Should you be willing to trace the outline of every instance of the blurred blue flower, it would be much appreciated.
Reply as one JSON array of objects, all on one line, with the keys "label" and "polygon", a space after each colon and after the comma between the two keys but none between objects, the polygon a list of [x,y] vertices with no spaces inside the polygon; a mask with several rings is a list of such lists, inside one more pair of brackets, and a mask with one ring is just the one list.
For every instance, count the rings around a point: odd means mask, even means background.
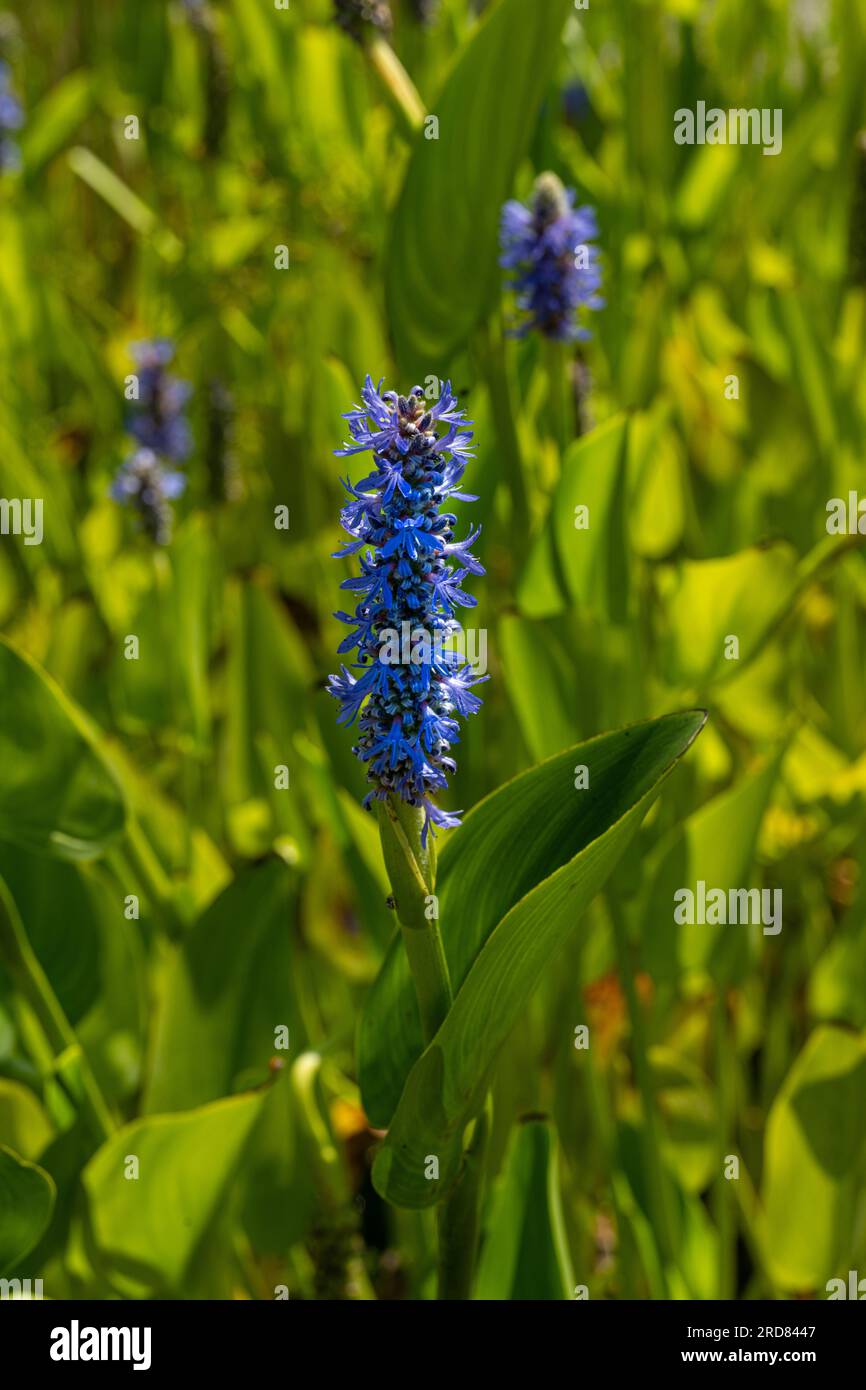
[{"label": "blurred blue flower", "polygon": [[358,43],[363,43],[367,26],[386,34],[390,33],[393,26],[393,20],[388,0],[334,0],[334,14],[335,22]]},{"label": "blurred blue flower", "polygon": [[130,351],[137,365],[138,397],[127,421],[127,428],[140,447],[120,467],[109,493],[119,503],[133,507],[139,515],[145,533],[157,544],[165,545],[170,541],[173,519],[169,502],[183,494],[187,481],[183,473],[166,466],[164,460],[183,462],[191,451],[192,437],[184,409],[191,393],[191,387],[169,375],[166,370],[174,355],[174,347],[169,339],[157,339],[131,344]]},{"label": "blurred blue flower", "polygon": [[581,81],[575,78],[566,83],[562,90],[562,103],[566,121],[570,124],[576,126],[584,119],[591,109],[591,103],[587,90]]},{"label": "blurred blue flower", "polygon": [[501,267],[516,272],[509,284],[516,291],[518,307],[526,316],[515,330],[517,336],[524,336],[534,328],[549,338],[567,342],[590,337],[589,331],[578,322],[579,309],[599,309],[605,304],[598,294],[601,283],[597,248],[590,243],[599,234],[594,210],[587,206],[574,208],[574,191],[565,189],[554,173],[544,173],[538,178],[528,206],[513,199],[504,205],[501,220]]},{"label": "blurred blue flower", "polygon": [[360,722],[355,754],[367,765],[367,778],[373,787],[364,804],[392,793],[424,811],[423,842],[431,825],[450,827],[459,824],[459,814],[439,809],[430,798],[447,787],[447,773],[457,770],[449,746],[459,740],[456,715],[475,713],[482,703],[471,687],[488,677],[476,674],[464,657],[444,645],[461,628],[454,616],[455,606],[474,606],[476,600],[460,586],[468,573],[485,573],[469,549],[480,528],[461,541],[454,540],[455,514],[442,509],[447,499],[478,500],[459,489],[470,454],[472,430],[447,382],[436,404],[429,406],[419,386],[406,397],[377,388],[368,375],[362,391],[362,403],[346,415],[352,440],[336,453],[344,457],[371,450],[376,469],[356,485],[344,480],[348,500],[340,516],[349,541],[336,556],[358,554],[361,572],[341,585],[358,600],[353,614],[338,612],[334,615],[353,629],[338,647],[341,655],[357,648],[357,662],[329,679],[329,690],[340,701],[339,723]]},{"label": "blurred blue flower", "polygon": [[20,129],[24,120],[23,108],[11,89],[11,76],[8,64],[0,59],[0,172],[14,172],[20,168],[20,152],[16,141],[10,133]]},{"label": "blurred blue flower", "polygon": [[139,443],[161,455],[179,462],[185,460],[191,451],[192,443],[190,428],[183,411],[191,394],[191,387],[168,374],[165,369],[174,357],[174,345],[165,338],[133,344],[130,349],[138,369],[139,395],[128,421],[129,430]]},{"label": "blurred blue flower", "polygon": [[411,7],[414,17],[419,24],[426,26],[432,25],[437,18],[439,6],[439,0],[410,0]]},{"label": "blurred blue flower", "polygon": [[110,490],[115,501],[133,507],[139,516],[146,534],[157,544],[166,545],[171,538],[172,512],[169,501],[179,497],[186,487],[186,478],[181,472],[165,469],[154,452],[147,448],[140,448],[124,462],[116,476]]}]

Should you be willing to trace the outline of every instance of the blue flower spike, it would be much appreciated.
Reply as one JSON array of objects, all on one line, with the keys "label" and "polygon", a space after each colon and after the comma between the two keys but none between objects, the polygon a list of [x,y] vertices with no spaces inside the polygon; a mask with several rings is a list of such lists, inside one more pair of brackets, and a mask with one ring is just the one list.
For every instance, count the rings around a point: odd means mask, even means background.
[{"label": "blue flower spike", "polygon": [[591,244],[599,234],[594,210],[588,206],[574,208],[575,192],[564,187],[556,175],[547,171],[538,177],[528,205],[512,199],[503,208],[500,227],[501,267],[514,272],[510,285],[515,292],[522,317],[514,332],[520,338],[535,330],[551,340],[570,342],[590,338],[590,333],[580,321],[580,311],[604,308],[604,301],[598,294],[601,284],[597,247]]},{"label": "blue flower spike", "polygon": [[336,24],[346,32],[355,42],[362,44],[370,31],[378,31],[384,35],[389,35],[393,27],[393,18],[388,0],[334,0],[334,17]]},{"label": "blue flower spike", "polygon": [[9,172],[17,172],[21,166],[20,152],[16,137],[24,121],[24,113],[21,104],[12,89],[11,74],[8,64],[4,60],[0,60],[0,173]]},{"label": "blue flower spike", "polygon": [[170,375],[166,369],[174,357],[174,347],[169,339],[133,343],[130,350],[137,367],[138,397],[127,420],[127,429],[139,445],[134,453],[126,459],[115,477],[109,494],[120,504],[130,506],[137,512],[145,534],[158,545],[167,545],[171,538],[173,516],[170,502],[183,494],[187,480],[183,473],[165,464],[183,464],[191,452],[192,436],[184,411],[191,392],[191,386]]},{"label": "blue flower spike", "polygon": [[426,848],[431,828],[458,826],[460,813],[446,812],[432,798],[447,787],[447,774],[457,770],[450,747],[459,740],[458,718],[477,712],[482,702],[472,687],[486,679],[447,643],[461,628],[454,609],[475,606],[476,600],[462,587],[467,575],[485,572],[469,548],[479,534],[480,527],[459,541],[455,536],[456,515],[445,509],[449,500],[478,500],[461,490],[461,480],[471,453],[472,429],[447,382],[432,407],[418,385],[407,397],[375,386],[368,375],[362,393],[363,404],[346,414],[351,438],[337,454],[343,456],[372,452],[375,469],[358,483],[343,482],[348,498],[340,517],[349,541],[335,556],[359,555],[360,574],[342,582],[355,601],[354,613],[338,612],[334,615],[352,629],[338,649],[341,654],[357,651],[357,661],[330,678],[329,691],[340,703],[339,723],[359,722],[355,755],[367,765],[367,780],[373,785],[364,806],[392,797],[422,812],[421,845]]}]

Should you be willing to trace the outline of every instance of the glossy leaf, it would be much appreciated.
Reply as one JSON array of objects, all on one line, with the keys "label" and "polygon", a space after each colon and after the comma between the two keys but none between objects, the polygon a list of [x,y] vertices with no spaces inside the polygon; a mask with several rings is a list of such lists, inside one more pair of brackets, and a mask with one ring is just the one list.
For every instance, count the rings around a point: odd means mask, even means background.
[{"label": "glossy leaf", "polygon": [[[507,783],[475,807],[441,853],[437,880],[443,941],[454,992],[459,991],[475,959],[497,924],[518,902],[587,848],[644,795],[670,759],[679,755],[702,727],[704,712],[691,712],[644,723],[576,745]],[[388,1126],[409,1068],[422,1051],[416,1001],[401,940],[395,939],[365,1004],[359,1038],[359,1070],[365,1109],[374,1125]],[[575,787],[575,768],[589,768],[589,787],[579,792]]]},{"label": "glossy leaf", "polygon": [[55,1184],[44,1170],[22,1158],[10,1148],[0,1145],[0,1276],[22,1277],[25,1273],[20,1263],[35,1246],[49,1222],[55,1199]]},{"label": "glossy leaf", "polygon": [[0,732],[0,839],[23,848],[74,860],[97,856],[124,828],[124,806],[120,788],[96,750],[84,719],[51,679],[30,660],[0,638],[0,707],[4,711]]},{"label": "glossy leaf", "polygon": [[[545,970],[615,866],[638,827],[661,782],[701,729],[705,716],[701,711],[673,715],[592,741],[579,750],[590,771],[589,790],[575,793],[571,774],[575,749],[520,777],[482,805],[460,831],[463,859],[455,879],[455,928],[461,951],[451,950],[452,982],[458,991],[445,1023],[409,1074],[387,1138],[374,1167],[374,1181],[381,1194],[398,1205],[425,1206],[437,1201],[453,1180],[459,1166],[463,1128],[479,1107],[498,1050],[519,1018]],[[531,824],[534,842],[546,856],[546,875],[536,887],[525,879],[538,871],[531,853],[528,871],[519,855],[504,856],[501,842],[520,843]],[[439,1156],[440,1180],[425,1180],[424,1155]],[[498,907],[511,898],[515,904],[500,918]],[[489,932],[488,912],[499,923]],[[471,968],[460,971],[461,956]],[[466,956],[477,942],[477,955]]]},{"label": "glossy leaf", "polygon": [[[87,1200],[90,1237],[98,1260],[106,1271],[179,1294],[183,1291],[183,1278],[198,1245],[217,1214],[268,1092],[260,1090],[173,1115],[149,1116],[126,1125],[97,1151],[84,1170],[83,1183]],[[131,1157],[138,1161],[138,1177],[128,1176]]]},{"label": "glossy leaf", "polygon": [[246,1068],[254,1070],[264,1080],[275,1045],[274,1028],[282,1024],[289,1028],[291,1046],[298,1047],[297,1011],[291,992],[291,952],[289,932],[291,873],[277,858],[237,876],[190,929],[168,965],[156,1026],[150,1074],[142,1107],[146,1113],[186,1110],[232,1093]]},{"label": "glossy leaf", "polygon": [[502,0],[467,44],[431,107],[439,122],[438,139],[417,136],[404,184],[394,212],[386,261],[386,297],[402,370],[428,373],[436,363],[441,371],[501,294],[502,274],[497,262],[500,207],[511,193],[517,168],[528,147],[540,101],[557,59],[559,37],[571,7],[562,0],[529,6],[522,0]]},{"label": "glossy leaf", "polygon": [[573,1297],[574,1279],[562,1221],[558,1151],[554,1133],[549,1123],[533,1120],[518,1124],[513,1135],[504,1170],[495,1190],[476,1281],[475,1298],[488,1300],[561,1300]]},{"label": "glossy leaf", "polygon": [[766,1218],[765,1250],[773,1278],[787,1290],[822,1290],[827,1279],[846,1276],[853,1253],[854,1219],[866,1169],[866,1044],[861,1036],[833,1027],[820,1027],[814,1032],[792,1068],[770,1111],[766,1130],[763,1195]]}]

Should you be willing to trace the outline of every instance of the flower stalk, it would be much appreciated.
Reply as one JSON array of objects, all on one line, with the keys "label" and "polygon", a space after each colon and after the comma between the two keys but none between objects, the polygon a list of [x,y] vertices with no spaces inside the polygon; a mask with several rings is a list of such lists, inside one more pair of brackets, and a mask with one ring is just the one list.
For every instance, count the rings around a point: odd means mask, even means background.
[{"label": "flower stalk", "polygon": [[377,803],[383,856],[393,892],[393,898],[419,1005],[424,1043],[429,1043],[444,1021],[452,1002],[450,978],[438,923],[438,904],[435,897],[435,842],[429,836],[426,846],[422,844],[423,812],[393,798]]}]

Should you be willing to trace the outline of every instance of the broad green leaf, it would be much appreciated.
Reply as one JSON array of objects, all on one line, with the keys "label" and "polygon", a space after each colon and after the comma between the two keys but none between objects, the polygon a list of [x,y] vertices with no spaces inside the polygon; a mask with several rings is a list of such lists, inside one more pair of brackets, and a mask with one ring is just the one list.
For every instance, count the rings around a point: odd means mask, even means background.
[{"label": "broad green leaf", "polygon": [[264,731],[268,732],[281,753],[283,762],[290,761],[294,734],[303,722],[303,712],[313,678],[308,650],[287,614],[279,608],[273,596],[262,584],[252,581],[239,585],[233,590],[230,630],[230,650],[227,676],[229,697],[226,737],[226,799],[229,804],[256,796],[264,796],[273,789],[273,774],[266,780],[257,748]]},{"label": "broad green leaf", "polygon": [[[551,508],[551,520],[559,562],[569,596],[574,604],[617,620],[624,616],[624,595],[628,571],[628,551],[625,532],[625,469],[628,429],[626,416],[617,416],[572,445],[565,454],[562,475]],[[586,508],[589,526],[583,530],[579,524],[585,515],[579,508]]]},{"label": "broad green leaf", "polygon": [[121,789],[99,755],[84,718],[49,677],[30,660],[0,638],[0,707],[4,711],[0,732],[0,839],[23,848],[69,859],[84,859],[96,856],[123,830],[125,813]]},{"label": "broad green leaf", "polygon": [[707,1187],[716,1170],[718,1143],[718,1118],[713,1090],[698,1068],[668,1048],[654,1047],[650,1054],[655,1098],[662,1120],[662,1148],[669,1167],[681,1188],[687,1193],[698,1194]]},{"label": "broad green leaf", "polygon": [[700,1197],[693,1194],[679,1184],[676,1165],[663,1167],[662,1179],[675,1259],[664,1268],[668,1293],[662,1294],[659,1284],[664,1261],[658,1242],[659,1233],[650,1217],[653,1207],[646,1158],[645,1134],[641,1127],[627,1120],[620,1124],[618,1132],[618,1156],[622,1166],[622,1184],[615,1174],[614,1183],[627,1197],[625,1208],[654,1296],[682,1299],[710,1299],[717,1295],[718,1249],[718,1234]]},{"label": "broad green leaf", "polygon": [[[576,793],[572,774],[576,749],[520,777],[482,804],[452,842],[462,842],[457,871],[451,860],[449,899],[454,905],[452,928],[461,947],[449,954],[457,995],[445,1022],[409,1074],[385,1143],[373,1167],[376,1189],[394,1204],[421,1208],[437,1201],[452,1183],[460,1166],[463,1129],[480,1107],[498,1051],[520,1017],[545,970],[626,849],[665,776],[690,745],[706,719],[702,711],[669,716],[592,741],[578,750],[589,769],[589,790]],[[528,828],[546,859],[539,884],[537,859],[530,851],[528,864],[513,848],[526,842]],[[439,1156],[440,1180],[425,1179],[425,1155]]]},{"label": "broad green leaf", "polygon": [[[649,790],[666,765],[688,746],[704,722],[704,712],[688,712],[633,726],[574,746],[505,784],[473,809],[441,853],[436,889],[440,902],[441,929],[454,992],[460,989],[475,959],[497,924],[519,901],[578,856],[621,817]],[[365,1110],[374,1125],[387,1128],[410,1067],[422,1051],[416,999],[401,940],[396,938],[364,1006],[359,1037],[359,1072]],[[588,768],[589,788],[576,790],[575,768]]]},{"label": "broad green leaf", "polygon": [[670,424],[667,409],[650,414],[640,414],[633,419],[629,435],[629,539],[634,551],[648,559],[657,560],[672,552],[682,539],[686,516],[685,472],[681,441]]},{"label": "broad green leaf", "polygon": [[643,961],[655,979],[673,978],[687,970],[704,970],[726,982],[739,973],[748,958],[749,932],[761,928],[738,924],[676,923],[674,894],[682,888],[696,892],[697,881],[702,880],[708,890],[749,888],[758,833],[779,768],[779,756],[741,780],[734,787],[709,801],[677,828],[662,847],[657,858],[643,918]]},{"label": "broad green leaf", "polygon": [[552,543],[557,569],[565,596],[574,604],[607,617],[622,618],[627,554],[625,540],[624,503],[627,418],[620,414],[570,446],[565,455],[561,478],[553,496],[545,528],[551,536],[539,535],[517,592],[521,610],[528,616],[542,616],[549,611],[545,603],[542,613],[537,610],[533,579],[539,565],[538,552]]},{"label": "broad green leaf", "polygon": [[183,1111],[232,1093],[248,1069],[263,1079],[275,1050],[275,1028],[282,1024],[289,1029],[291,1048],[299,1047],[297,1010],[290,987],[292,971],[290,929],[291,873],[281,860],[276,858],[242,873],[224,890],[190,929],[168,964],[156,1020],[151,1069],[143,1104],[144,1113]]},{"label": "broad green leaf", "polygon": [[[80,865],[29,853],[14,846],[0,844],[0,875],[7,884],[26,929],[29,940],[69,1021],[76,1026],[96,1000],[101,984],[99,907],[93,886]],[[64,904],[62,914],[55,909],[60,901]]]},{"label": "broad green leaf", "polygon": [[811,1014],[820,1019],[846,1023],[855,1028],[866,1029],[866,919],[861,901],[857,908],[843,921],[817,963],[810,977],[808,997]]},{"label": "broad green leaf", "polygon": [[800,1053],[771,1108],[766,1130],[763,1191],[766,1256],[772,1276],[785,1290],[819,1290],[831,1276],[846,1278],[855,1238],[855,1213],[863,1188],[866,1139],[866,1042],[863,1037],[835,1027],[818,1027]]},{"label": "broad green leaf", "polygon": [[503,668],[510,698],[514,705],[525,741],[533,758],[540,761],[567,747],[573,738],[575,730],[574,690],[576,673],[568,653],[559,642],[552,626],[526,620],[516,615],[504,615],[500,628],[500,640]]},{"label": "broad green leaf", "polygon": [[721,146],[706,146],[690,161],[677,193],[676,210],[678,220],[690,230],[705,226],[715,220],[720,206],[727,196],[732,182],[740,166],[740,151],[735,145]]},{"label": "broad green leaf", "polygon": [[7,1146],[0,1146],[0,1276],[11,1275],[21,1277],[24,1273],[20,1263],[37,1243],[49,1222],[55,1199],[55,1184],[43,1169],[25,1160]]},{"label": "broad green leaf", "polygon": [[34,1093],[27,1087],[16,1081],[0,1077],[0,1145],[8,1146],[24,1157],[32,1160],[38,1157],[52,1138],[52,1130],[42,1106]]},{"label": "broad green leaf", "polygon": [[[667,678],[673,686],[701,689],[739,674],[746,662],[761,651],[763,643],[786,612],[797,591],[798,583],[794,553],[786,543],[748,549],[723,558],[684,562],[675,573],[670,571],[660,576],[660,597],[665,610],[665,632],[662,652]],[[726,656],[726,642],[729,637],[737,638],[739,657]]]},{"label": "broad green leaf", "polygon": [[497,251],[500,210],[512,191],[516,171],[529,145],[542,98],[558,57],[560,32],[572,7],[563,0],[545,0],[545,4],[526,4],[524,0],[502,0],[465,46],[431,109],[439,121],[438,140],[418,135],[392,222],[386,261],[386,298],[401,368],[409,373],[440,371],[486,315],[501,293],[502,277]]},{"label": "broad green leaf", "polygon": [[548,1123],[534,1120],[519,1123],[513,1134],[503,1173],[496,1186],[473,1295],[482,1300],[560,1300],[572,1298],[574,1280],[562,1219],[558,1153],[554,1132]]},{"label": "broad green leaf", "polygon": [[[184,1277],[195,1251],[220,1209],[228,1187],[235,1174],[251,1132],[261,1112],[267,1090],[258,1090],[182,1113],[138,1118],[111,1137],[88,1162],[83,1175],[92,1245],[102,1265],[111,1272],[177,1295],[183,1293]],[[138,1161],[138,1177],[128,1176],[131,1157]]]}]

